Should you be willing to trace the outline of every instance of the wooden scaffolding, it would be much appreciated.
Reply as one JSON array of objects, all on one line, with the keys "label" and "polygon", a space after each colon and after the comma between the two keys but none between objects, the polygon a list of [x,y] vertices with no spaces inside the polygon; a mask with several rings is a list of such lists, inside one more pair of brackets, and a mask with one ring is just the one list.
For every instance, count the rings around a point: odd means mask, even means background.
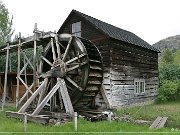
[{"label": "wooden scaffolding", "polygon": [[[38,70],[39,64],[37,58],[38,58],[37,53],[37,47],[39,46],[46,47],[42,45],[44,45],[47,44],[49,40],[53,37],[55,37],[56,33],[54,32],[48,32],[40,31],[37,29],[37,25],[36,23],[33,31],[34,35],[26,38],[22,38],[21,35],[21,33],[19,33],[18,39],[17,41],[9,42],[4,46],[3,45],[0,49],[0,54],[2,55],[6,55],[6,63],[5,68],[4,83],[2,99],[2,110],[4,110],[4,107],[6,103],[7,87],[8,84],[7,83],[8,68],[9,66],[11,71],[11,60],[9,57],[11,52],[17,52],[18,61],[17,64],[17,75],[16,80],[17,78],[16,97],[16,107],[18,107],[26,97],[30,94],[32,95],[34,91],[35,91],[39,84],[38,76],[39,71]],[[29,85],[28,86],[27,79],[27,70],[28,64],[31,68],[33,72],[32,74],[33,78],[33,82]],[[21,82],[24,86],[26,90],[23,96],[21,97],[19,97],[19,92],[20,84]],[[29,49],[27,48],[32,48],[33,50],[33,55],[28,58],[26,54],[26,49]],[[22,68],[20,67],[21,63],[20,61],[21,57],[21,54],[23,54],[24,60],[24,64]],[[24,77],[22,78],[21,76],[23,75]]]}]

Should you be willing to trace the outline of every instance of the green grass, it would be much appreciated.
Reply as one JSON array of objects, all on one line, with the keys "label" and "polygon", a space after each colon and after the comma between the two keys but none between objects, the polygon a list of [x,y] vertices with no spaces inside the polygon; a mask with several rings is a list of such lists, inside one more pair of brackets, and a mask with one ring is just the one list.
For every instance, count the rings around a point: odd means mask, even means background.
[{"label": "green grass", "polygon": [[[139,125],[118,121],[114,121],[110,122],[108,121],[92,122],[81,119],[78,119],[78,132],[74,133],[73,123],[71,122],[67,123],[63,125],[57,126],[43,125],[30,122],[28,123],[28,127],[27,131],[30,132],[36,132],[33,134],[37,134],[37,132],[46,132],[46,134],[50,132],[54,132],[55,134],[59,134],[58,132],[62,133],[60,134],[65,134],[65,133],[62,132],[66,132],[66,134],[83,134],[87,133],[96,134],[104,133],[102,134],[117,134],[117,132],[123,134],[128,134],[130,133],[126,133],[129,132],[132,134],[140,134],[140,132],[144,132],[142,134],[150,134],[145,132],[150,132],[156,134],[162,134],[162,132],[171,132],[165,134],[169,134],[174,133],[176,134],[180,133],[180,132],[173,132],[172,133],[171,128],[163,128],[159,130],[150,130],[148,125]],[[134,114],[133,117],[137,117],[138,118],[140,117],[148,119],[153,119],[158,116],[163,116],[160,114],[164,114],[164,116],[170,116],[170,120],[171,118],[173,123],[175,119],[178,123],[179,119],[180,109],[180,106],[177,105],[180,103],[169,103],[165,105],[149,105],[145,107],[144,107],[135,114],[134,113],[141,107],[135,107],[127,109],[122,109],[118,111],[117,112],[118,115],[122,115],[126,113]],[[13,134],[21,134],[16,132],[24,132],[23,122],[20,120],[12,118],[8,118],[5,116],[5,112],[0,112],[0,134],[2,134],[2,132],[6,132],[5,134],[11,134],[7,132],[14,132]],[[12,108],[8,108],[8,110],[12,110],[16,110]],[[27,135],[32,134],[34,133],[28,133],[29,134]],[[45,133],[38,133],[41,134],[45,134]],[[154,110],[152,109],[156,109],[156,111]],[[163,112],[166,111],[167,113]]]},{"label": "green grass", "polygon": [[157,116],[161,116],[168,117],[168,120],[167,127],[172,128],[180,128],[180,102],[169,102],[171,103],[157,104],[149,105],[133,107],[131,108],[127,108],[118,110],[117,113],[120,117],[121,116],[125,114],[131,114],[129,115],[136,119],[141,119],[154,121],[157,117]]}]

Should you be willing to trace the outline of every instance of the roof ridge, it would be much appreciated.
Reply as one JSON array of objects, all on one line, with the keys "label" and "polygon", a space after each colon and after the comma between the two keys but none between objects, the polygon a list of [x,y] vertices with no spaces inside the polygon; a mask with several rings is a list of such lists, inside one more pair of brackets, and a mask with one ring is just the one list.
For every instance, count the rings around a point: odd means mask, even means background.
[{"label": "roof ridge", "polygon": [[83,13],[74,9],[72,11],[76,12],[77,13],[82,14],[86,16],[90,17],[99,21],[107,24],[122,30],[128,32],[132,33],[133,34],[135,33],[133,33],[124,29],[120,28],[116,26],[106,22],[98,19],[89,15]]}]

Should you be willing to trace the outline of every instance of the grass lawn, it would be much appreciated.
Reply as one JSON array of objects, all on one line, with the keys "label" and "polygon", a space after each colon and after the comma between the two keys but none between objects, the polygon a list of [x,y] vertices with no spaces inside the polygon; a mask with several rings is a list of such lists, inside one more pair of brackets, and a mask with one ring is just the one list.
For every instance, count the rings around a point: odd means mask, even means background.
[{"label": "grass lawn", "polygon": [[[55,134],[108,134],[138,134],[150,134],[150,132],[156,134],[180,134],[180,132],[172,131],[171,132],[171,127],[169,127],[157,130],[150,130],[148,125],[139,125],[118,121],[112,121],[111,123],[108,121],[94,122],[90,122],[82,119],[78,119],[78,132],[74,132],[73,125],[72,121],[63,125],[57,126],[43,125],[29,122],[28,125],[27,134],[46,134],[52,134],[51,131]],[[162,116],[162,114],[169,117],[169,124],[179,124],[180,105],[177,105],[180,103],[167,103],[169,104],[161,105],[148,105],[144,107],[139,110],[139,109],[141,107],[137,107],[122,109],[117,111],[117,114],[120,115],[127,113],[133,114],[133,117],[139,118],[140,117],[148,119],[153,120],[158,116]],[[0,112],[0,135],[3,134],[12,134],[7,132],[14,132],[13,134],[24,134],[23,122],[19,120],[12,118],[8,118],[5,116],[5,112]],[[8,110],[12,110],[12,108],[8,108]],[[40,133],[40,132],[44,132],[45,133]],[[138,113],[137,111],[138,109],[139,111]],[[135,111],[136,113],[134,114]]]},{"label": "grass lawn", "polygon": [[180,102],[169,102],[171,103],[157,104],[147,105],[143,106],[139,106],[130,108],[120,109],[117,112],[117,114],[120,116],[125,114],[129,114],[132,117],[136,119],[141,119],[154,121],[157,117],[157,116],[161,116],[168,117],[168,120],[167,127],[172,128],[179,128],[180,130]]}]

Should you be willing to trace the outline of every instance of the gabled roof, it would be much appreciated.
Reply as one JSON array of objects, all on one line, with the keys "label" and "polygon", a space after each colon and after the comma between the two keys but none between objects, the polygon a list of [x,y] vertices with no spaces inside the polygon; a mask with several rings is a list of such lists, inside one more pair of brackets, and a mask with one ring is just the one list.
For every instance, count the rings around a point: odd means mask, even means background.
[{"label": "gabled roof", "polygon": [[89,22],[102,32],[106,35],[114,39],[129,43],[135,45],[145,48],[146,48],[153,51],[160,52],[159,50],[155,48],[139,37],[134,34],[130,32],[117,27],[110,24],[104,22],[100,20],[94,18],[90,16],[84,14],[78,11],[74,10],[72,10],[70,14],[66,20],[61,27],[59,31],[61,30],[65,23],[72,14],[76,14],[83,18],[87,21]]}]

